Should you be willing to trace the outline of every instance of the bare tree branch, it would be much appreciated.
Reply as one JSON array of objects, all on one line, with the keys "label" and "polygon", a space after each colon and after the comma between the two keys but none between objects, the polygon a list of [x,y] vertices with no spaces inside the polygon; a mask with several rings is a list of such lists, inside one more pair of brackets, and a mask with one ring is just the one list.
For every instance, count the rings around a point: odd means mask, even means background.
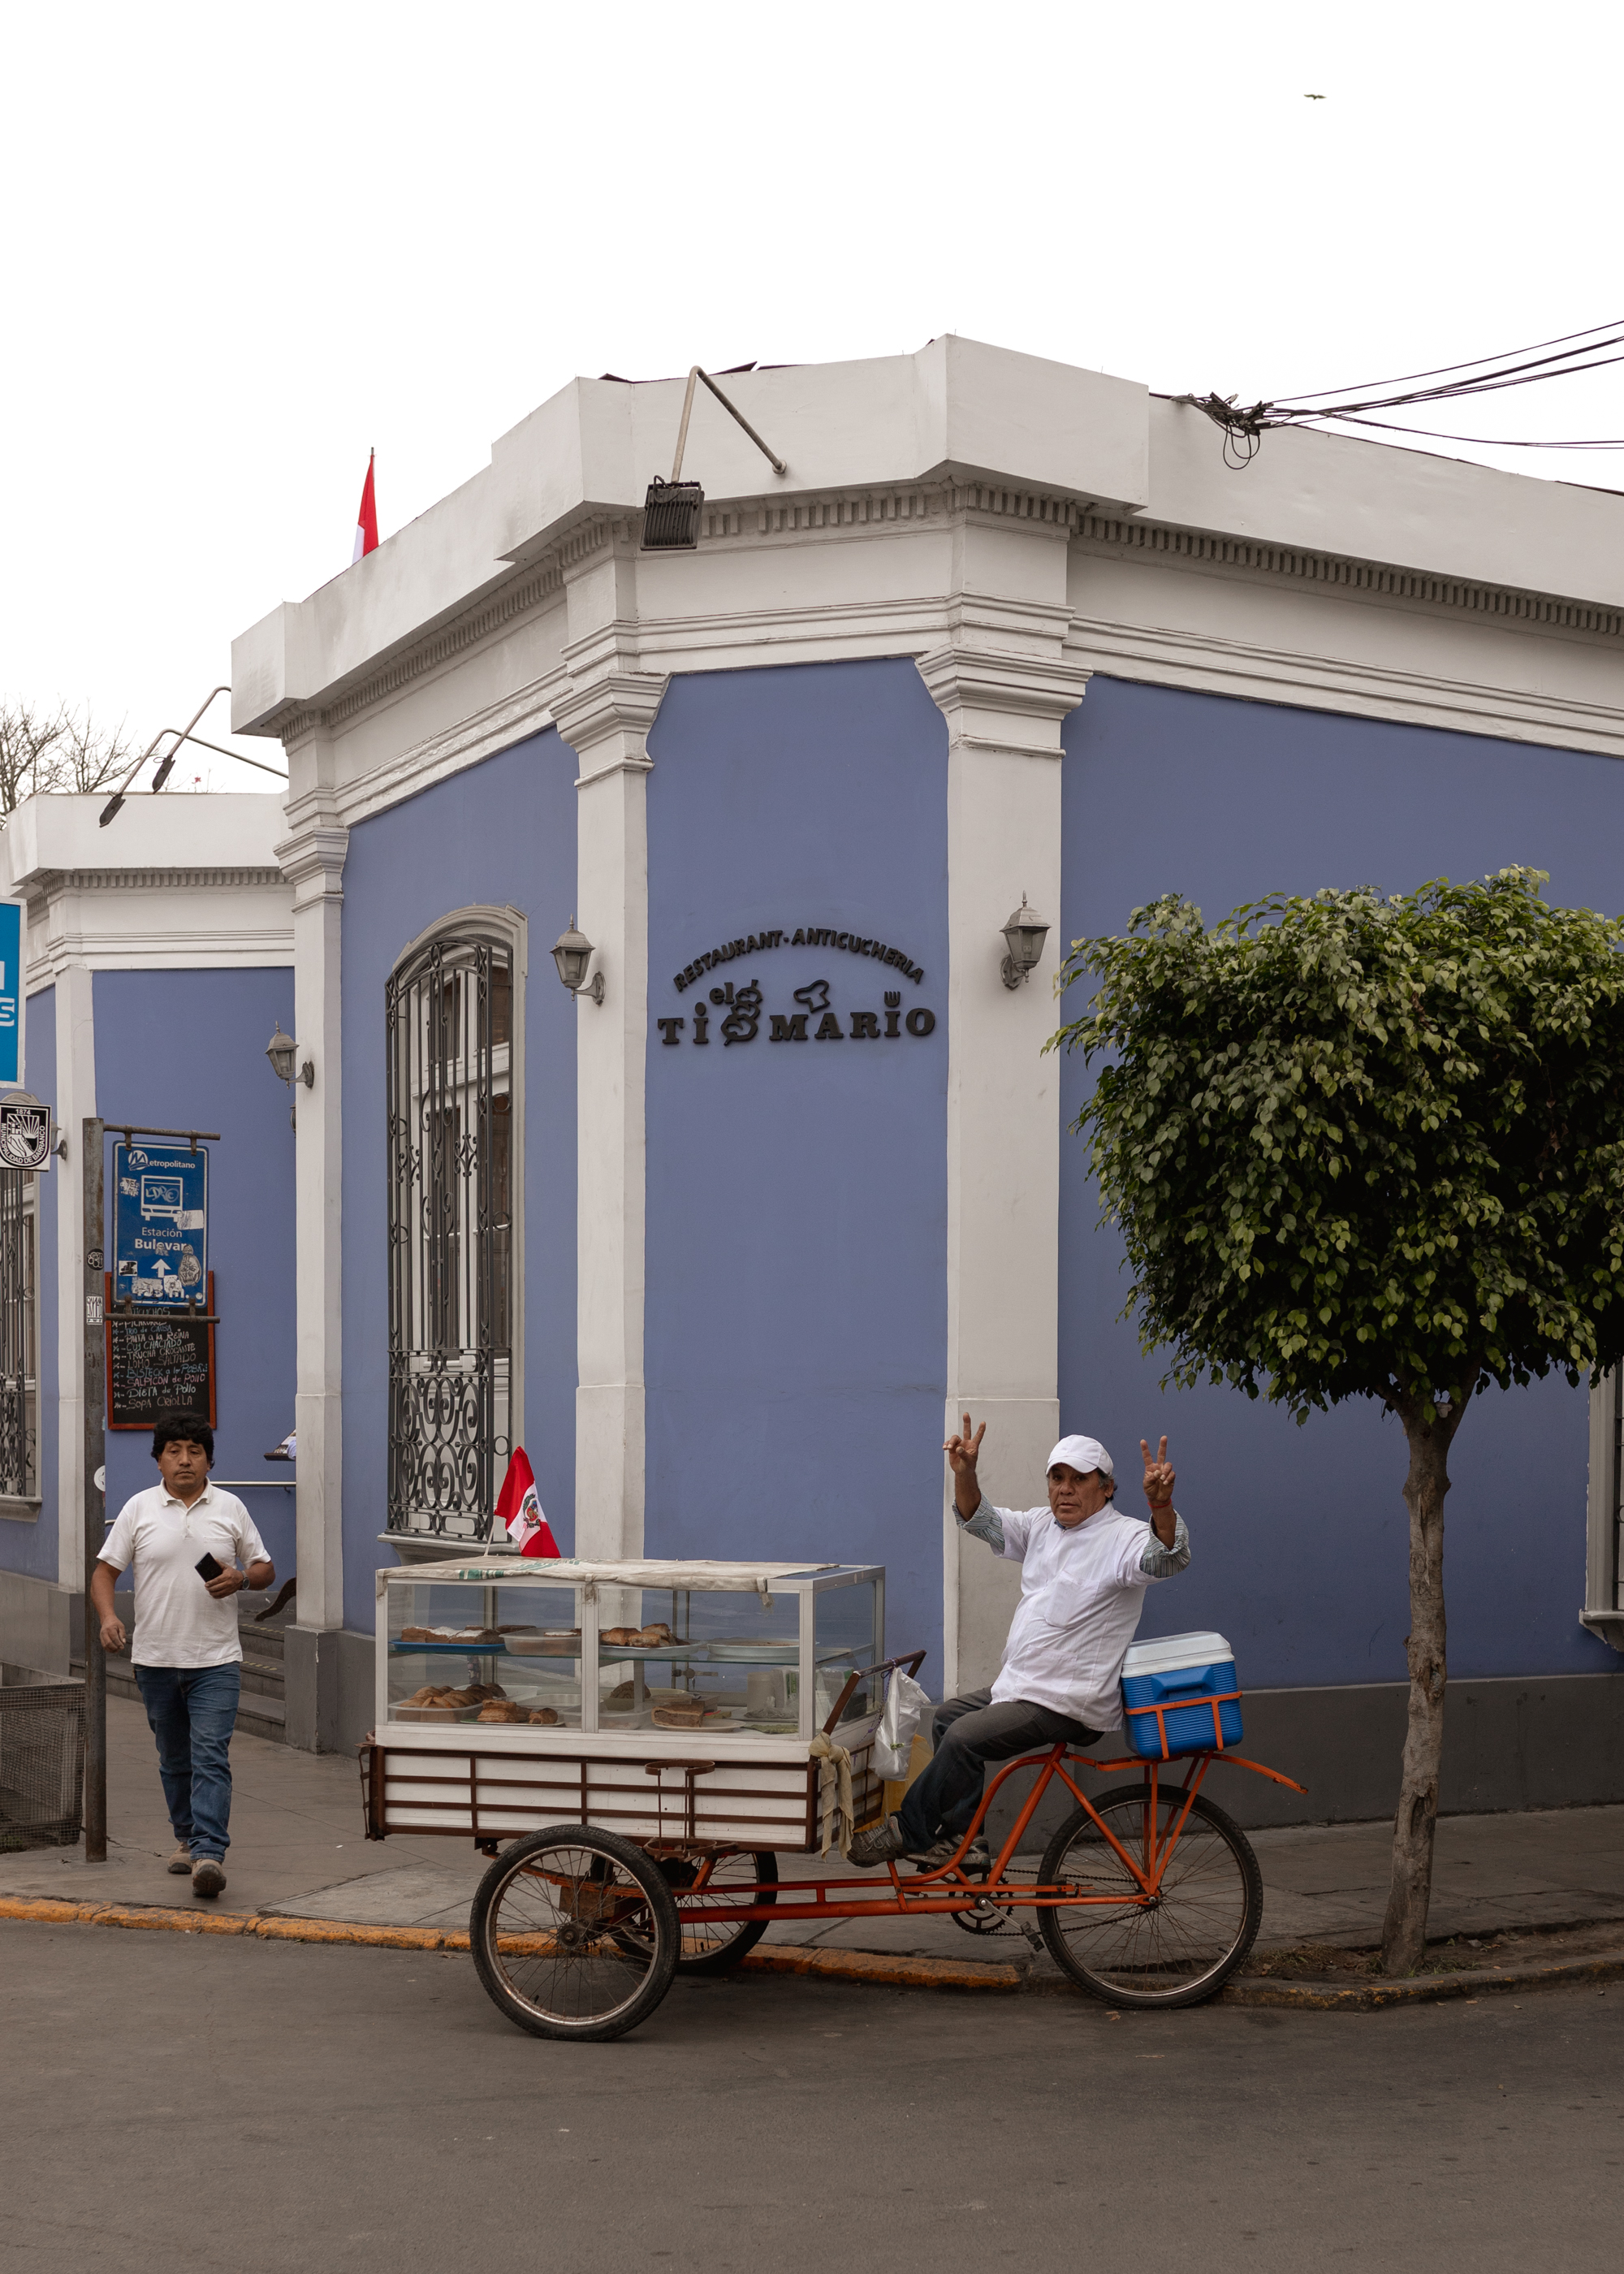
[{"label": "bare tree branch", "polygon": [[109,731],[97,726],[88,704],[78,712],[61,702],[50,712],[23,701],[0,702],[0,824],[28,797],[37,794],[94,793],[124,771],[134,758],[134,747],[121,727]]}]

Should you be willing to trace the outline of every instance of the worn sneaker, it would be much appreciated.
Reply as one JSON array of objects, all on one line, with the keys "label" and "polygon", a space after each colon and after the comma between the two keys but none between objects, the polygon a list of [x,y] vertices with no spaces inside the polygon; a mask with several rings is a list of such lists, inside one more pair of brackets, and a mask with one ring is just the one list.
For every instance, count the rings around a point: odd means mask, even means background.
[{"label": "worn sneaker", "polygon": [[848,1862],[860,1868],[890,1863],[908,1854],[907,1842],[897,1816],[893,1814],[854,1835],[847,1852]]},{"label": "worn sneaker", "polygon": [[192,1864],[192,1886],[194,1895],[213,1898],[221,1894],[226,1886],[226,1877],[222,1863],[217,1859],[207,1856],[199,1858]]},{"label": "worn sneaker", "polygon": [[193,1859],[189,1843],[180,1843],[168,1860],[165,1868],[170,1875],[188,1875],[192,1871]]},{"label": "worn sneaker", "polygon": [[[925,1872],[939,1871],[950,1864],[958,1853],[960,1842],[957,1838],[944,1837],[936,1841],[929,1849],[917,1853],[911,1858]],[[970,1844],[959,1864],[959,1869],[964,1875],[987,1877],[990,1871],[992,1859],[988,1842],[979,1837]]]}]

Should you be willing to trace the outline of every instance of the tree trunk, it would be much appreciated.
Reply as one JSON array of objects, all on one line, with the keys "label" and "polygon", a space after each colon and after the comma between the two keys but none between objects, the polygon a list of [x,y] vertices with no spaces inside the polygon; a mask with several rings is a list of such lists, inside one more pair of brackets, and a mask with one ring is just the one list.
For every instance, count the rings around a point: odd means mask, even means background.
[{"label": "tree trunk", "polygon": [[1410,1692],[1400,1800],[1395,1819],[1391,1885],[1382,1937],[1382,1968],[1388,1976],[1413,1974],[1424,1959],[1440,1775],[1447,1668],[1445,1604],[1442,1564],[1444,1501],[1451,1486],[1447,1467],[1449,1446],[1465,1407],[1462,1400],[1440,1408],[1429,1399],[1397,1402],[1409,1444],[1410,1464],[1403,1495],[1409,1510],[1410,1632],[1407,1639]]}]

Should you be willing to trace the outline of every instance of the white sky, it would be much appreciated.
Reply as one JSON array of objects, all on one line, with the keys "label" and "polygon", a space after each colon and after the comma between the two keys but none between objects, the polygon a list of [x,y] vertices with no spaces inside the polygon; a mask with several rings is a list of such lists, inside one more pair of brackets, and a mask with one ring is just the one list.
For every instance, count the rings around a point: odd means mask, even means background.
[{"label": "white sky", "polygon": [[[230,636],[347,565],[369,445],[385,536],[485,463],[492,440],[576,373],[628,375],[904,352],[947,330],[1147,380],[1159,390],[1278,395],[1390,376],[1560,335],[1624,312],[1616,230],[1620,11],[1586,0],[1537,17],[1492,0],[1374,0],[1335,30],[1304,27],[1304,9],[1222,11],[1206,0],[982,5],[837,0],[790,11],[707,0],[455,7],[333,0],[137,9],[93,1],[8,15],[0,193],[8,320],[0,385],[0,697],[85,701],[145,741],[228,676]],[[1412,415],[1482,435],[1624,435],[1624,365],[1583,378]],[[1459,450],[1530,474],[1624,488],[1624,456]],[[267,777],[199,755],[171,779],[270,789]],[[223,698],[199,731],[223,741]]]}]

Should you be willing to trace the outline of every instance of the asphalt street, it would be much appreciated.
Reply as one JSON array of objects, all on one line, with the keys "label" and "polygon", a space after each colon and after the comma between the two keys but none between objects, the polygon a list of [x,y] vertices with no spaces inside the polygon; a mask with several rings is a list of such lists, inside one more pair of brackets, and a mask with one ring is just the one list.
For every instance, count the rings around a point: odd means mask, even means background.
[{"label": "asphalt street", "polygon": [[1588,2270],[1611,2258],[1623,2164],[1624,1986],[1576,1988],[1359,2015],[1226,2009],[1117,2017],[1083,1996],[976,1997],[755,1978],[678,1984],[643,2029],[608,2046],[557,2046],[519,2033],[485,2000],[466,1957],[0,1923],[0,2267],[150,2274],[177,2266],[267,2274],[317,2266],[388,2274],[538,2267],[593,2274],[650,2262],[676,2274],[1086,2264],[1182,2274],[1276,2269]]}]

